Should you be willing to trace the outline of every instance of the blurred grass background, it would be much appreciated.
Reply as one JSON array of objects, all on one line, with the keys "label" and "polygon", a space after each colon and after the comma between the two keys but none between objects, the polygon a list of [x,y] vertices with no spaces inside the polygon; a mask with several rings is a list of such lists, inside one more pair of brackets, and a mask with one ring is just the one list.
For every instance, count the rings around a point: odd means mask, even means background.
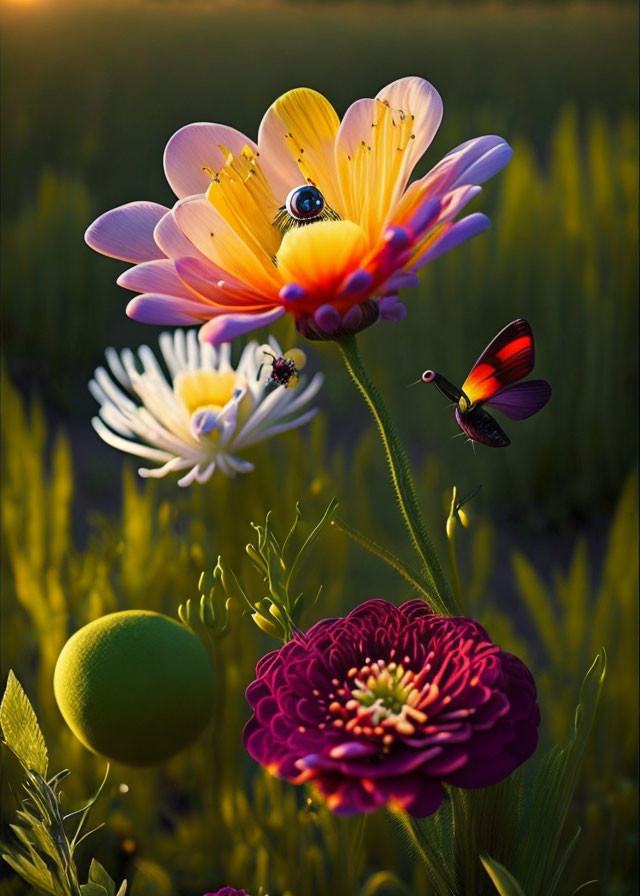
[{"label": "blurred grass background", "polygon": [[[407,73],[426,76],[442,93],[446,118],[420,170],[425,170],[457,143],[482,133],[499,133],[515,145],[514,160],[473,205],[492,216],[492,230],[426,269],[420,289],[406,295],[410,315],[402,324],[376,326],[362,335],[361,348],[412,451],[421,498],[437,538],[442,541],[447,490],[455,482],[463,495],[484,484],[471,509],[474,525],[459,546],[469,605],[497,641],[529,661],[540,683],[544,743],[567,733],[580,679],[601,643],[608,649],[611,664],[602,714],[575,811],[585,830],[564,893],[593,876],[607,896],[633,893],[637,725],[636,650],[637,517],[635,484],[637,373],[637,11],[628,5],[483,6],[227,5],[175,3],[67,6],[35,1],[5,6],[2,11],[3,347],[3,676],[11,665],[35,704],[56,764],[73,768],[68,799],[76,802],[96,785],[103,764],[71,740],[52,701],[51,673],[61,645],[76,628],[103,613],[134,606],[175,613],[178,603],[195,594],[199,574],[219,555],[240,569],[250,521],[261,522],[270,507],[284,528],[298,499],[311,520],[335,493],[349,522],[382,542],[403,545],[379,447],[332,345],[312,346],[309,365],[326,371],[323,411],[311,434],[293,433],[254,451],[258,472],[235,482],[217,481],[183,494],[170,482],[140,484],[118,454],[101,443],[88,424],[95,409],[85,386],[107,345],[156,344],[157,332],[123,316],[128,294],[115,285],[119,264],[88,251],[81,237],[89,221],[109,207],[138,198],[173,202],[162,172],[162,151],[170,133],[191,120],[225,121],[253,136],[268,104],[284,90],[302,83],[325,92],[341,114],[350,102]],[[350,827],[300,803],[302,795],[256,773],[238,745],[247,712],[242,695],[257,658],[271,646],[238,611],[222,650],[226,681],[225,727],[158,772],[116,770],[101,808],[108,828],[95,838],[99,858],[114,876],[137,869],[134,896],[195,896],[229,881],[255,892],[354,896],[353,878],[344,877]],[[432,391],[406,387],[430,366],[460,383],[480,351],[501,326],[519,315],[530,319],[537,339],[536,375],[551,380],[554,398],[540,415],[507,428],[514,443],[507,452],[473,451],[456,434],[451,410]],[[330,532],[308,567],[310,590],[326,586],[315,616],[341,613],[370,596],[409,597],[393,576]],[[388,868],[421,894],[428,886],[379,819],[369,824],[367,860],[355,872],[366,894],[403,892],[382,872]],[[0,871],[0,894],[24,891]],[[276,335],[290,345],[296,334],[284,323]],[[212,754],[224,770],[224,785],[214,777]]]}]

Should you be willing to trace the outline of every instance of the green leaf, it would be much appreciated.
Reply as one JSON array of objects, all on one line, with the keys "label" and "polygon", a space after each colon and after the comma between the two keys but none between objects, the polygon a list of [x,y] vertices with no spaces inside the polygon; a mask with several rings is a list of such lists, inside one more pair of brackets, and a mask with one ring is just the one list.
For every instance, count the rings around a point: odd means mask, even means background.
[{"label": "green leaf", "polygon": [[604,649],[597,656],[584,679],[575,713],[573,730],[564,749],[554,748],[539,761],[537,770],[524,795],[525,805],[523,815],[525,822],[518,836],[523,846],[518,855],[517,874],[524,881],[530,893],[554,896],[567,857],[566,853],[558,860],[558,850],[577,781],[583,756],[595,716],[606,671],[606,654]]},{"label": "green leaf", "polygon": [[581,833],[581,828],[579,825],[576,832],[569,843],[564,853],[557,866],[550,886],[551,892],[555,891],[558,885],[568,861],[576,845]]},{"label": "green leaf", "polygon": [[508,870],[498,862],[487,855],[481,855],[480,858],[483,865],[500,896],[525,896],[524,892],[518,882]]},{"label": "green leaf", "polygon": [[52,876],[49,872],[36,869],[30,864],[26,858],[17,854],[12,855],[3,853],[2,858],[12,869],[26,881],[38,889],[53,896],[57,896]]},{"label": "green leaf", "polygon": [[89,871],[88,879],[90,883],[94,883],[99,885],[104,888],[108,896],[115,896],[116,888],[115,883],[101,864],[96,859],[92,859]]},{"label": "green leaf", "polygon": [[86,884],[81,885],[80,889],[83,896],[109,896],[108,892],[104,887],[99,884],[90,882]]},{"label": "green leaf", "polygon": [[121,885],[116,894],[116,896],[125,896],[127,889],[127,882],[128,881],[124,880]]},{"label": "green leaf", "polygon": [[0,707],[0,723],[6,744],[14,753],[26,769],[36,772],[45,778],[48,767],[48,755],[46,745],[34,711],[23,689],[10,669],[5,692]]},{"label": "green leaf", "polygon": [[532,564],[528,561],[524,555],[516,551],[512,557],[512,564],[517,583],[519,593],[523,600],[536,627],[538,633],[549,655],[559,666],[562,662],[564,646],[558,636],[558,621],[550,592],[544,581]]},{"label": "green leaf", "polygon": [[586,888],[591,885],[599,883],[598,879],[592,879],[582,884],[577,888],[573,891],[572,896],[576,896]]},{"label": "green leaf", "polygon": [[450,800],[444,800],[435,814],[425,819],[417,819],[402,811],[390,810],[391,817],[399,826],[405,837],[411,851],[419,858],[432,885],[438,894],[459,893],[457,873],[455,866],[455,835],[453,814]]}]

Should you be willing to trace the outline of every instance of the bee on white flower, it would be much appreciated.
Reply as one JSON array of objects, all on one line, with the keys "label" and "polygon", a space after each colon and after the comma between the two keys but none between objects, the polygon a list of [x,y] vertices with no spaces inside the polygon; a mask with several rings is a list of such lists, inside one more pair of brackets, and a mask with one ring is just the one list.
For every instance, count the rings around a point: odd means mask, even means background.
[{"label": "bee on white flower", "polygon": [[253,471],[254,465],[236,455],[244,449],[279,433],[305,425],[317,412],[317,408],[307,408],[323,383],[323,375],[317,372],[307,384],[303,378],[284,384],[262,370],[271,368],[272,362],[265,350],[274,358],[287,357],[273,337],[265,347],[251,341],[244,349],[236,367],[232,367],[230,346],[227,342],[217,348],[199,342],[195,331],[163,332],[158,340],[166,372],[151,349],[143,344],[136,353],[128,349],[118,352],[111,347],[105,351],[108,367],[98,367],[88,387],[100,406],[99,415],[91,420],[94,429],[108,445],[159,465],[139,468],[139,476],[159,478],[176,471],[188,471],[177,481],[180,486],[206,482],[216,469],[228,476]]}]

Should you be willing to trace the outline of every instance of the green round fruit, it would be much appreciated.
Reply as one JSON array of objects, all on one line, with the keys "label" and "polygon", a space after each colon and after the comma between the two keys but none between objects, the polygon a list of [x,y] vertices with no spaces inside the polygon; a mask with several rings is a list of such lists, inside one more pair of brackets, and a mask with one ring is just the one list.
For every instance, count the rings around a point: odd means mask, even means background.
[{"label": "green round fruit", "polygon": [[195,740],[209,720],[213,699],[213,674],[207,651],[199,639],[179,623],[163,615],[149,611],[131,610],[106,615],[86,625],[72,636],[61,651],[54,673],[54,693],[62,715],[74,734],[87,748],[108,758],[132,766],[154,765],[168,759]]}]

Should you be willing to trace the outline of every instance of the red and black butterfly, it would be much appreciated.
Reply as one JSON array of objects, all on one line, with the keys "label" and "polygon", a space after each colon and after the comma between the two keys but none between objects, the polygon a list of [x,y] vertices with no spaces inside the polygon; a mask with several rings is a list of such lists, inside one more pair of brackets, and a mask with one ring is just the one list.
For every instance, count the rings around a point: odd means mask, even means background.
[{"label": "red and black butterfly", "polygon": [[540,410],[550,398],[551,386],[544,380],[519,381],[533,370],[535,357],[533,337],[529,323],[521,318],[509,324],[496,336],[479,357],[462,386],[458,388],[437,372],[429,369],[422,374],[422,382],[433,383],[444,396],[455,403],[455,417],[462,430],[473,440],[492,447],[504,447],[510,445],[510,440],[494,418],[485,410],[485,406],[500,411],[513,420],[525,419]]}]

